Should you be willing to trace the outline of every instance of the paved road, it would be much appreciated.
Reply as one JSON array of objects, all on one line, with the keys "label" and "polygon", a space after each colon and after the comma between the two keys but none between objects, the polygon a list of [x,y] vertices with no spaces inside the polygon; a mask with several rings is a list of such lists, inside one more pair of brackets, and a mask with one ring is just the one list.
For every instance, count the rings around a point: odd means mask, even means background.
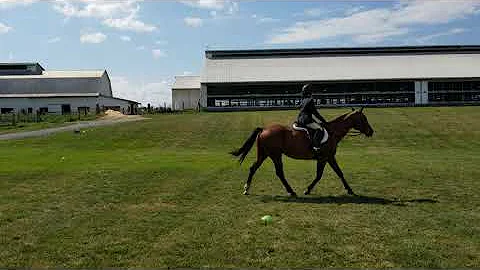
[{"label": "paved road", "polygon": [[31,137],[47,136],[54,133],[65,131],[72,131],[76,129],[80,129],[92,127],[111,125],[119,123],[123,123],[127,122],[138,121],[148,119],[141,117],[131,117],[133,118],[113,119],[103,120],[89,121],[79,122],[71,125],[55,128],[51,128],[33,131],[15,133],[11,133],[0,135],[0,140],[4,140],[21,139]]}]

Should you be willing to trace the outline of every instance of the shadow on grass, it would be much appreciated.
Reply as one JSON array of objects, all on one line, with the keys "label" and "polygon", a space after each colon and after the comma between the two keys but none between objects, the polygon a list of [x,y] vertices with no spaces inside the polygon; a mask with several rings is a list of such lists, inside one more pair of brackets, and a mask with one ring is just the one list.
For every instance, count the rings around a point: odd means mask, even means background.
[{"label": "shadow on grass", "polygon": [[397,199],[393,200],[384,198],[376,197],[363,196],[359,195],[353,196],[349,195],[333,196],[309,197],[298,197],[294,198],[286,196],[283,196],[253,195],[258,198],[263,202],[274,202],[272,201],[281,202],[303,203],[326,204],[381,204],[385,205],[406,206],[410,204],[421,203],[438,203],[438,201],[433,199],[415,199],[405,200]]}]

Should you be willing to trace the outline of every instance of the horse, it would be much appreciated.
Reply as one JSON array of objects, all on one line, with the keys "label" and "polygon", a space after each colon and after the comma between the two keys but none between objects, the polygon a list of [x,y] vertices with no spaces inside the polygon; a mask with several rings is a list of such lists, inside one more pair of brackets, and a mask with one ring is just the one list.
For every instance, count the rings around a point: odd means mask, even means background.
[{"label": "horse", "polygon": [[311,141],[307,133],[304,131],[297,130],[291,127],[278,124],[273,124],[264,128],[258,127],[252,132],[241,148],[230,152],[231,155],[238,157],[241,164],[256,141],[257,143],[257,158],[250,168],[248,178],[244,187],[243,195],[248,195],[250,186],[255,173],[265,160],[266,158],[270,157],[274,164],[277,177],[280,179],[290,197],[297,197],[296,193],[291,187],[285,177],[283,169],[282,154],[294,159],[307,160],[317,160],[316,173],[316,177],[304,192],[305,196],[309,194],[322,177],[324,169],[327,162],[338,176],[349,195],[356,195],[348,184],[335,158],[337,147],[341,140],[353,129],[357,131],[358,135],[363,134],[370,138],[373,135],[374,131],[370,125],[362,107],[359,111],[352,108],[352,111],[344,114],[327,123],[323,126],[328,133],[328,140],[322,144],[320,150],[315,154],[311,146]]}]

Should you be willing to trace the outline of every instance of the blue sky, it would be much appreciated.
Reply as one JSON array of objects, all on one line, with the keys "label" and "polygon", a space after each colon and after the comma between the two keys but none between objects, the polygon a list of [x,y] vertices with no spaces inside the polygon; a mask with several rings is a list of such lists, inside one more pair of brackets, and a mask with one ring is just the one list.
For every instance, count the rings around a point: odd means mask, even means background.
[{"label": "blue sky", "polygon": [[273,1],[195,0],[162,1],[66,0],[0,0],[0,62],[39,62],[48,70],[106,69],[111,76],[114,95],[156,105],[171,103],[170,87],[176,75],[201,73],[205,49],[247,49],[270,48],[386,46],[425,45],[480,44],[480,0],[451,0],[417,1],[411,0],[389,1]]}]

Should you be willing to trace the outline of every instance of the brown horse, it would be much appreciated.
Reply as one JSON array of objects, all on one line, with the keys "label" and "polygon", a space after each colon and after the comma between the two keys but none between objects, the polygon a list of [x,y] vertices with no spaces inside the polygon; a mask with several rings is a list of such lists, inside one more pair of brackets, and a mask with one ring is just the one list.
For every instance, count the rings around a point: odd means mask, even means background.
[{"label": "brown horse", "polygon": [[240,149],[230,152],[233,156],[240,156],[240,163],[242,163],[255,142],[257,140],[257,159],[250,168],[250,172],[246,183],[244,187],[244,194],[247,195],[254,175],[256,171],[261,165],[267,157],[271,158],[275,166],[276,174],[279,178],[286,189],[290,196],[295,197],[295,193],[285,178],[283,170],[282,158],[282,154],[294,159],[313,160],[317,160],[317,172],[316,177],[303,193],[308,195],[321,178],[327,161],[341,180],[349,195],[355,195],[353,191],[347,183],[337,162],[335,156],[339,142],[343,139],[352,128],[364,134],[368,137],[372,136],[374,132],[363,112],[363,108],[358,111],[352,110],[352,112],[343,115],[327,123],[325,127],[329,135],[328,139],[322,146],[319,153],[316,156],[311,149],[311,142],[304,131],[295,130],[290,127],[283,126],[278,124],[271,125],[265,128],[256,128]]}]

